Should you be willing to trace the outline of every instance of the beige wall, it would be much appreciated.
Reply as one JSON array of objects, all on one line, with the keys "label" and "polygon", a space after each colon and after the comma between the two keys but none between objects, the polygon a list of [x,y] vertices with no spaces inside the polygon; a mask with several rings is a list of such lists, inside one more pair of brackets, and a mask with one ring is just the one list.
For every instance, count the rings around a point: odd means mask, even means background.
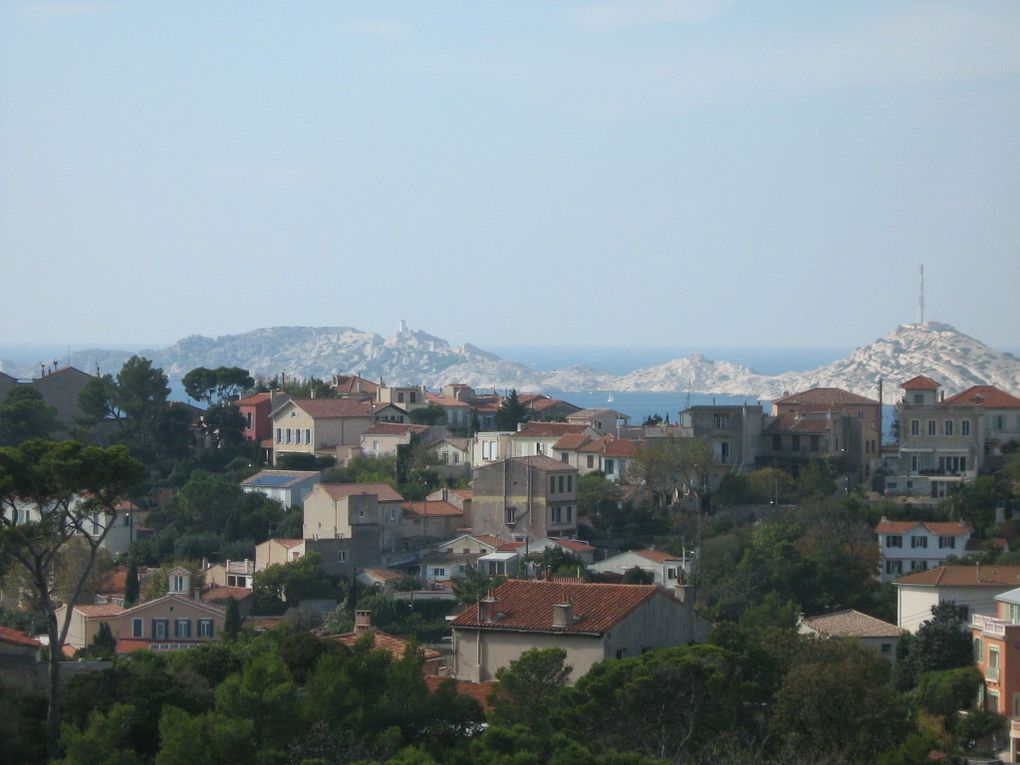
[{"label": "beige wall", "polygon": [[521,633],[454,628],[454,676],[458,679],[474,682],[485,682],[493,680],[498,669],[507,666],[529,649],[564,648],[568,653],[567,663],[573,668],[569,680],[571,684],[588,672],[594,664],[606,658],[602,637],[532,633]]},{"label": "beige wall", "polygon": [[[116,639],[135,639],[152,640],[152,619],[168,619],[168,636],[165,642],[175,642],[182,639],[191,642],[210,642],[220,638],[224,622],[224,614],[212,611],[198,602],[182,597],[168,597],[155,600],[124,612],[110,620],[111,629]],[[176,619],[188,619],[191,623],[190,637],[175,638],[174,625]],[[211,638],[198,636],[198,620],[212,619],[213,623],[213,634]],[[132,636],[133,619],[142,619],[142,634],[140,638]]]},{"label": "beige wall", "polygon": [[[283,453],[313,453],[317,450],[339,446],[360,446],[362,434],[374,423],[372,416],[358,417],[338,417],[314,419],[294,404],[281,409],[273,419],[274,456]],[[291,428],[291,441],[287,444],[286,431]],[[306,443],[307,430],[311,431],[311,443]],[[300,431],[300,443],[296,442],[295,431]],[[276,438],[279,429],[281,438]]]},{"label": "beige wall", "polygon": [[260,571],[271,565],[287,563],[292,561],[303,555],[304,545],[302,544],[287,548],[275,540],[271,539],[256,546],[255,551],[255,571]]},{"label": "beige wall", "polygon": [[[81,612],[73,610],[65,643],[77,649],[84,648],[92,642],[102,620],[98,619],[87,620]],[[67,606],[60,606],[56,612],[58,629],[62,627]]]}]

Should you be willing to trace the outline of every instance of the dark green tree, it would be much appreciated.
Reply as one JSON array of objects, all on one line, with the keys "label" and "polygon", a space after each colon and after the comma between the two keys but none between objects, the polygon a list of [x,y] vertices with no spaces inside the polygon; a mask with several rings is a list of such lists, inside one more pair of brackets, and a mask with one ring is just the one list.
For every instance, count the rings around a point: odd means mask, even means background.
[{"label": "dark green tree", "polygon": [[529,728],[533,733],[541,735],[551,730],[551,715],[557,700],[568,681],[572,668],[566,664],[566,651],[561,648],[535,649],[524,652],[519,658],[496,671],[496,685],[492,692],[493,720],[508,727],[521,724]]},{"label": "dark green tree", "polygon": [[56,409],[45,402],[41,394],[30,385],[16,385],[8,394],[0,406],[0,446],[16,446],[30,439],[48,437],[59,428]]},{"label": "dark green tree", "polygon": [[79,394],[78,406],[86,415],[78,420],[79,424],[86,426],[94,425],[105,420],[118,420],[122,418],[124,413],[116,405],[117,385],[112,375],[106,374],[99,377],[95,377],[88,382]]},{"label": "dark green tree", "polygon": [[906,655],[898,660],[896,670],[898,687],[906,690],[916,686],[924,673],[966,667],[973,663],[972,648],[970,636],[963,628],[963,616],[954,602],[946,601],[931,607],[932,617],[923,623],[912,636],[906,639],[905,650],[897,651]]},{"label": "dark green tree", "polygon": [[151,445],[166,407],[170,390],[167,377],[162,369],[154,367],[149,359],[135,355],[127,360],[117,376],[115,404],[124,414],[127,419],[125,425],[134,442],[143,447]]},{"label": "dark green tree", "polygon": [[528,419],[528,413],[526,408],[520,400],[516,389],[512,389],[507,396],[502,399],[500,403],[494,418],[495,426],[498,431],[516,431],[518,424]]},{"label": "dark green tree", "polygon": [[233,641],[237,639],[241,624],[241,617],[238,603],[235,598],[231,597],[227,601],[226,611],[224,625],[224,636],[229,641]]},{"label": "dark green tree", "polygon": [[413,423],[433,426],[447,423],[447,419],[446,414],[442,407],[434,404],[429,404],[428,406],[410,411],[407,418]]},{"label": "dark green tree", "polygon": [[116,640],[113,635],[108,623],[102,621],[90,645],[85,648],[81,655],[94,659],[108,659],[113,657],[116,652]]},{"label": "dark green tree", "polygon": [[[59,755],[60,713],[60,669],[62,650],[70,625],[72,607],[66,608],[62,625],[57,622],[52,565],[55,556],[74,538],[84,539],[89,544],[88,559],[80,568],[77,584],[67,605],[73,606],[90,575],[101,545],[113,525],[109,520],[116,518],[116,506],[143,477],[143,467],[121,445],[103,449],[74,442],[56,442],[31,440],[16,448],[0,448],[0,558],[6,564],[19,566],[26,572],[41,609],[47,614],[47,630],[50,648],[49,669],[49,706],[47,718],[47,743],[51,758]],[[24,521],[24,503],[42,510],[38,520]],[[99,517],[102,531],[96,535],[90,533],[92,517]]]},{"label": "dark green tree", "polygon": [[129,607],[135,605],[139,598],[139,575],[137,563],[133,558],[129,563],[125,581],[125,607]]},{"label": "dark green tree", "polygon": [[210,405],[235,399],[241,392],[252,388],[254,384],[253,379],[247,370],[236,367],[221,367],[214,369],[199,367],[188,372],[182,379],[182,383],[188,396],[196,400]]},{"label": "dark green tree", "polygon": [[654,575],[652,572],[643,570],[639,566],[635,566],[625,572],[622,581],[623,584],[654,584]]}]

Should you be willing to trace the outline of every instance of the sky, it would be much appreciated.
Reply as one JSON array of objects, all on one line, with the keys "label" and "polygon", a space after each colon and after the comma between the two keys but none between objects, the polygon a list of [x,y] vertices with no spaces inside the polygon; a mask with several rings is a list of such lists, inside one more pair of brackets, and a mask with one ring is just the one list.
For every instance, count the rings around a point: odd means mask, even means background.
[{"label": "sky", "polygon": [[0,11],[0,342],[160,346],[192,334],[218,336],[278,325],[350,326],[391,336],[400,321],[453,342],[496,345],[856,346],[917,319],[918,270],[925,265],[926,319],[946,322],[996,348],[1020,347],[1020,2],[698,0],[613,2],[385,2],[25,2],[6,0]]}]

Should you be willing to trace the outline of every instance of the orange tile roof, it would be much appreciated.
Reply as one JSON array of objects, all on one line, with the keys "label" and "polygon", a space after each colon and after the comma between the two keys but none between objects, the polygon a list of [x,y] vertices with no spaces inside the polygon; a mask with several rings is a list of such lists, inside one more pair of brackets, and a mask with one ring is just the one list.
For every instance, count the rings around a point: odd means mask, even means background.
[{"label": "orange tile roof", "polygon": [[365,494],[376,494],[379,502],[403,502],[404,498],[390,485],[383,483],[349,483],[345,484],[335,483],[320,483],[318,486],[328,493],[335,501],[352,495]]},{"label": "orange tile roof", "polygon": [[100,584],[96,591],[101,594],[120,593],[125,593],[126,587],[128,566],[122,566],[116,568],[107,575]]},{"label": "orange tile roof", "polygon": [[590,452],[600,454],[604,453],[608,446],[616,440],[616,437],[610,434],[608,434],[593,440],[579,448],[578,451],[586,453]]},{"label": "orange tile roof", "polygon": [[833,387],[819,387],[788,395],[773,401],[776,405],[792,405],[796,404],[809,406],[834,407],[849,405],[868,405],[879,406],[881,402],[845,390]]},{"label": "orange tile roof", "polygon": [[420,516],[463,516],[463,511],[446,501],[439,500],[437,501],[418,501],[405,503],[402,507],[407,512]]},{"label": "orange tile roof", "polygon": [[429,426],[423,425],[406,423],[395,423],[377,422],[365,431],[364,435],[397,435],[420,434],[429,430]]},{"label": "orange tile roof", "polygon": [[37,648],[41,647],[42,643],[21,630],[0,626],[0,642],[16,645],[24,647]]},{"label": "orange tile roof", "polygon": [[827,637],[882,638],[893,638],[901,636],[904,631],[897,626],[855,610],[850,609],[803,619],[802,623],[819,634]]},{"label": "orange tile roof", "polygon": [[118,615],[124,611],[124,607],[114,604],[86,604],[82,605],[76,605],[75,609],[89,618],[101,618],[110,617]]},{"label": "orange tile roof", "polygon": [[553,444],[552,448],[560,451],[569,450],[576,450],[589,443],[592,439],[586,433],[580,432],[578,433],[567,433],[562,436]]},{"label": "orange tile roof", "polygon": [[471,404],[456,398],[442,394],[432,393],[426,393],[426,399],[430,404],[446,408],[470,408]]},{"label": "orange tile roof", "polygon": [[471,698],[478,702],[482,709],[487,714],[493,708],[488,698],[495,686],[494,682],[473,683],[437,675],[430,675],[425,677],[425,682],[430,692],[435,693],[443,683],[448,681],[453,683],[457,693]]},{"label": "orange tile roof", "polygon": [[238,399],[232,403],[238,406],[253,406],[271,399],[271,394],[268,392],[262,392],[253,394],[244,398]]},{"label": "orange tile roof", "polygon": [[941,387],[939,383],[932,379],[924,375],[918,375],[902,384],[900,387],[907,390],[935,390]]},{"label": "orange tile roof", "polygon": [[497,537],[491,534],[483,533],[478,534],[472,534],[470,535],[478,541],[495,549],[499,546],[500,543]]},{"label": "orange tile roof", "polygon": [[680,556],[675,555],[664,551],[649,549],[632,550],[633,553],[657,563],[662,563],[668,561],[677,561],[681,560]]},{"label": "orange tile roof", "polygon": [[633,456],[639,446],[638,442],[628,439],[616,439],[607,445],[603,453],[604,457],[615,457],[617,458]]},{"label": "orange tile roof", "polygon": [[882,519],[876,527],[876,534],[898,534],[905,533],[919,526],[926,528],[934,535],[941,536],[962,536],[972,533],[973,529],[968,525],[962,522],[939,522],[917,521],[891,521]]},{"label": "orange tile roof", "polygon": [[989,409],[1011,409],[1020,408],[1020,399],[994,386],[988,385],[978,385],[943,400],[942,405],[958,405],[962,404],[973,405],[980,404]]},{"label": "orange tile roof", "polygon": [[345,398],[337,399],[295,399],[289,402],[301,409],[309,415],[314,418],[369,417],[373,414],[374,408],[371,402]]},{"label": "orange tile roof", "polygon": [[[352,648],[358,640],[366,633],[372,635],[373,649],[386,651],[396,660],[402,659],[410,642],[396,636],[372,628],[364,632],[353,632],[335,636],[331,638]],[[420,651],[425,659],[439,658],[441,654],[435,650],[419,646]]]},{"label": "orange tile roof", "polygon": [[354,394],[373,394],[377,391],[379,386],[374,382],[365,378],[355,375],[335,375],[332,387],[337,390],[343,393]]},{"label": "orange tile roof", "polygon": [[[509,580],[495,590],[497,620],[491,624],[481,620],[478,605],[472,605],[453,620],[452,626],[500,630],[551,632],[571,634],[601,634],[609,630],[642,604],[656,596],[670,597],[654,585],[590,584],[571,584],[543,581]],[[553,605],[572,602],[574,622],[563,629],[553,629]]]},{"label": "orange tile roof", "polygon": [[585,552],[594,551],[594,547],[583,542],[576,540],[561,538],[553,538],[552,541],[561,546],[576,552]]},{"label": "orange tile roof", "polygon": [[894,584],[901,585],[948,586],[971,587],[1007,587],[1014,588],[1020,585],[1020,566],[971,566],[954,565],[950,566],[942,566],[926,571],[913,573],[896,579]]},{"label": "orange tile roof", "polygon": [[457,488],[455,489],[451,489],[449,492],[463,499],[469,499],[473,498],[474,492],[472,489]]},{"label": "orange tile roof", "polygon": [[226,586],[219,586],[210,589],[204,592],[200,598],[204,601],[217,603],[221,601],[226,601],[231,597],[239,602],[251,597],[253,597],[253,590],[246,588]]},{"label": "orange tile roof", "polygon": [[383,581],[396,581],[402,579],[405,575],[401,572],[385,568],[367,568],[362,572]]}]

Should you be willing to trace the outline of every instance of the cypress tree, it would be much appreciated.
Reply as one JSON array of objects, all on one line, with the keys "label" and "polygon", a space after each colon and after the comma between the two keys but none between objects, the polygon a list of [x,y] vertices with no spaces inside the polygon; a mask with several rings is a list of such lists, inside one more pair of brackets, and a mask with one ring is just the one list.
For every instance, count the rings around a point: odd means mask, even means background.
[{"label": "cypress tree", "polygon": [[137,563],[132,559],[129,565],[126,577],[125,590],[125,607],[129,607],[137,603],[139,596],[139,580]]},{"label": "cypress tree", "polygon": [[227,640],[232,641],[236,639],[240,628],[241,620],[238,604],[235,598],[229,597],[227,603],[224,626],[224,634]]}]

